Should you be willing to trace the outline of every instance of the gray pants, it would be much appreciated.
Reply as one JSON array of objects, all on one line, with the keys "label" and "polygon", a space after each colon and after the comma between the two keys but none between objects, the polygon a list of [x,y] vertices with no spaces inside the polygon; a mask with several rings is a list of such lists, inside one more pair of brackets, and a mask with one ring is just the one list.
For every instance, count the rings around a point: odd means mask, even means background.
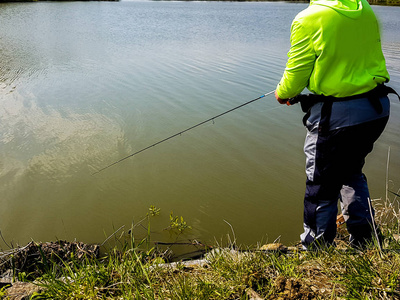
[{"label": "gray pants", "polygon": [[300,236],[304,247],[306,249],[317,242],[317,246],[331,246],[336,235],[336,219],[338,211],[338,206],[337,199],[340,199],[341,210],[347,225],[348,230],[350,234],[350,243],[355,246],[359,247],[371,241],[373,236],[372,226],[373,222],[374,210],[370,210],[370,206],[368,202],[370,198],[366,179],[364,175],[360,174],[345,182],[340,190],[338,195],[334,196],[332,200],[319,200],[314,203],[305,203],[304,233]]},{"label": "gray pants", "polygon": [[[368,119],[364,122],[362,114],[358,119],[351,112],[343,114],[343,107],[332,111],[331,120],[331,127],[326,132],[320,132],[321,122],[324,116],[318,115],[322,110],[314,110],[309,119],[315,122],[307,122],[308,131],[304,148],[307,160],[306,169],[307,176],[306,189],[304,200],[304,233],[300,236],[304,248],[307,249],[314,246],[323,245],[332,245],[336,234],[336,218],[338,210],[338,200],[340,200],[342,210],[353,245],[361,247],[372,240],[373,234],[372,226],[373,222],[372,217],[374,212],[370,211],[368,202],[370,198],[366,177],[362,172],[366,156],[372,151],[374,142],[378,139],[385,127],[388,120],[389,108],[388,97],[382,100],[384,110],[378,115],[372,106]],[[352,116],[351,121],[357,120],[354,125],[342,121],[347,116]],[[334,118],[342,118],[338,121],[346,125],[338,128],[334,126],[339,123]],[[362,103],[368,106],[368,99]],[[351,103],[347,109],[353,110]]]}]

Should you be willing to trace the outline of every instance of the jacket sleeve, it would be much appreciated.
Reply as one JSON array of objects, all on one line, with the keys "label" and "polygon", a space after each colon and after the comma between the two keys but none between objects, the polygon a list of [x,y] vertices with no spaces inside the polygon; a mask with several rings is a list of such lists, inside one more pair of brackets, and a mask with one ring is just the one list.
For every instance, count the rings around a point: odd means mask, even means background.
[{"label": "jacket sleeve", "polygon": [[288,53],[288,59],[284,73],[277,87],[276,92],[281,99],[286,99],[291,98],[301,93],[304,88],[308,86],[309,79],[313,70],[316,57],[311,37],[309,35],[310,33],[301,25],[299,21],[294,20],[291,27],[291,39],[290,37],[291,47]]}]

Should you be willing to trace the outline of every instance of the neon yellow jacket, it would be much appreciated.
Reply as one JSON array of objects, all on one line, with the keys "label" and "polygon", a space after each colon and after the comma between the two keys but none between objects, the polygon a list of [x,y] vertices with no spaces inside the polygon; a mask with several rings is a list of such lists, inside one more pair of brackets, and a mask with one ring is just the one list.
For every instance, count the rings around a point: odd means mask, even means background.
[{"label": "neon yellow jacket", "polygon": [[282,78],[276,89],[277,94],[282,100],[293,97],[300,93],[306,87],[312,92],[319,95],[342,97],[350,96],[366,92],[372,89],[378,84],[389,81],[390,77],[387,71],[381,45],[379,27],[375,15],[366,0],[348,0],[311,0],[309,7],[298,14],[293,21],[291,29],[291,47],[288,54],[289,58]]}]

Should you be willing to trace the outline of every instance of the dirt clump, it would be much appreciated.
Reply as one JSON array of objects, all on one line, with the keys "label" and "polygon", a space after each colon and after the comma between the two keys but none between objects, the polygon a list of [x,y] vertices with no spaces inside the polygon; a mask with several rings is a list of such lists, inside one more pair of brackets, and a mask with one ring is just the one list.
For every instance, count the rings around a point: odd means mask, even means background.
[{"label": "dirt clump", "polygon": [[29,299],[29,296],[38,291],[39,287],[34,284],[26,282],[22,282],[17,279],[24,276],[24,280],[33,280],[54,266],[54,264],[61,266],[64,264],[72,261],[79,262],[88,257],[95,258],[99,258],[99,245],[87,244],[79,242],[69,242],[62,240],[54,242],[39,243],[31,242],[23,247],[0,252],[0,286],[7,289],[7,299]]},{"label": "dirt clump", "polygon": [[59,264],[71,261],[72,260],[80,262],[85,257],[92,257],[97,258],[99,254],[99,245],[94,245],[77,242],[69,242],[61,240],[54,242],[39,243],[31,242],[26,246],[6,251],[1,253],[0,274],[2,274],[11,268],[15,272],[14,277],[18,273],[24,272],[27,274],[38,275],[52,264],[55,263]]},{"label": "dirt clump", "polygon": [[308,300],[317,299],[318,295],[314,294],[310,287],[300,280],[296,278],[287,278],[280,276],[275,279],[275,294],[269,299],[280,300],[287,300],[291,299]]}]

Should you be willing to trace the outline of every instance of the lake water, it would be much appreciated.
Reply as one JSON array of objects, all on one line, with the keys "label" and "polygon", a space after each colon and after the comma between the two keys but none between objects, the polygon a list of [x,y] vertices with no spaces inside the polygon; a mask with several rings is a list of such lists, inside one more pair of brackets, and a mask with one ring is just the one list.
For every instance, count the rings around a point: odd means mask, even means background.
[{"label": "lake water", "polygon": [[[100,243],[124,224],[126,229],[146,215],[151,204],[161,209],[161,214],[152,221],[153,240],[164,241],[177,239],[164,229],[169,226],[169,215],[182,216],[193,228],[178,240],[196,239],[205,243],[228,242],[227,234],[241,245],[253,245],[278,239],[285,243],[296,242],[302,229],[302,205],[305,179],[303,145],[305,131],[301,123],[302,113],[299,106],[280,106],[271,95],[139,154],[95,175],[95,171],[121,158],[202,121],[275,89],[284,68],[289,44],[290,24],[295,15],[308,5],[288,3],[163,2],[52,2],[0,4],[0,229],[4,239],[1,243],[2,249],[7,247],[4,242],[23,245],[31,240],[40,241],[63,239]],[[385,197],[386,170],[388,151],[390,146],[389,189],[398,191],[400,184],[400,108],[396,97],[392,97],[392,115],[386,130],[368,159],[365,171],[368,178],[373,199]],[[383,46],[392,79],[390,85],[400,91],[400,7],[385,7],[373,6],[381,21]],[[146,233],[137,227],[137,235]]]}]

